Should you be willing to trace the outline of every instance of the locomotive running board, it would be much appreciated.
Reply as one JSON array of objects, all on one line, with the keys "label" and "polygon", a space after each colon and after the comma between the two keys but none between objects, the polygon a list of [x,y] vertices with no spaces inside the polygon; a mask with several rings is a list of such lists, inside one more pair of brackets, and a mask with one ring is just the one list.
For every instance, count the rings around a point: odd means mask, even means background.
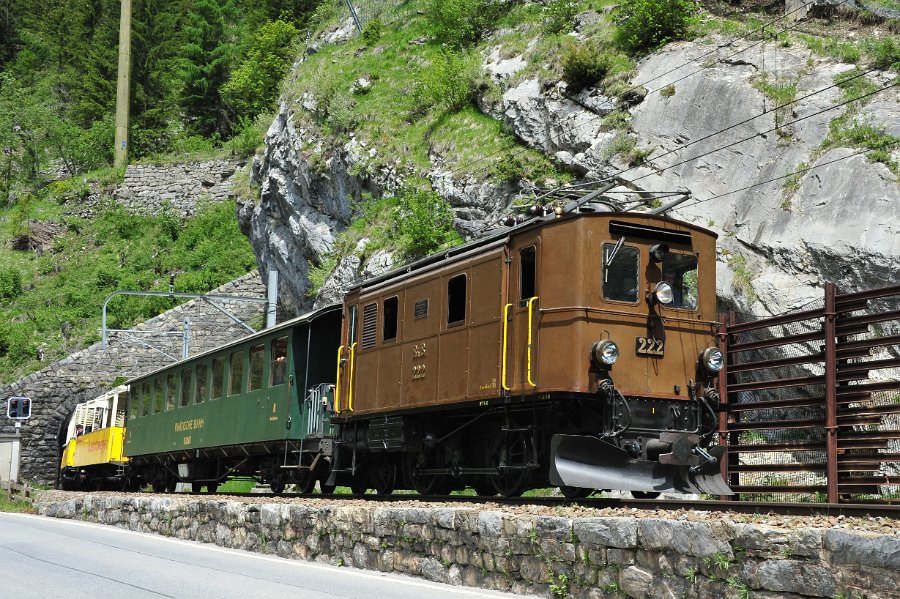
[{"label": "locomotive running board", "polygon": [[708,464],[695,473],[691,473],[688,467],[668,465],[650,461],[633,459],[625,452],[594,437],[578,435],[553,435],[551,443],[551,461],[549,474],[550,484],[590,489],[609,489],[648,492],[661,492],[702,493],[714,495],[733,495],[732,491],[721,477],[717,463]]}]

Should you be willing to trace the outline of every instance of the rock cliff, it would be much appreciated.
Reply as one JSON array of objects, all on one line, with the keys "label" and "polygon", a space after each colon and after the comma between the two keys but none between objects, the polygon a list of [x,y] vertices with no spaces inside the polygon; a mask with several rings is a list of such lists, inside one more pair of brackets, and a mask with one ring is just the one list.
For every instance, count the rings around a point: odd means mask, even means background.
[{"label": "rock cliff", "polygon": [[[718,291],[722,301],[745,311],[778,314],[820,298],[822,281],[832,280],[845,291],[897,284],[900,257],[900,191],[896,165],[900,157],[896,143],[882,162],[874,162],[856,146],[835,141],[841,128],[869,127],[880,136],[900,136],[900,95],[892,72],[873,70],[840,87],[835,82],[869,70],[838,62],[811,50],[807,44],[747,39],[736,41],[713,35],[693,41],[673,43],[639,62],[623,100],[607,97],[594,87],[572,94],[561,79],[554,84],[521,74],[528,64],[527,52],[512,56],[489,36],[481,48],[482,70],[501,93],[477,97],[479,109],[503,122],[521,144],[540,151],[586,181],[615,175],[635,190],[689,190],[694,198],[676,209],[671,215],[715,230],[720,236]],[[353,205],[367,192],[377,196],[398,187],[408,175],[423,177],[454,207],[457,228],[464,237],[474,237],[503,214],[524,190],[483,177],[455,175],[434,151],[429,168],[423,170],[400,164],[370,172],[366,160],[379,152],[378,143],[354,137],[330,145],[302,125],[317,108],[308,102],[285,99],[268,133],[265,152],[254,159],[253,176],[262,189],[260,202],[244,202],[238,213],[255,251],[261,271],[276,267],[281,273],[281,298],[298,313],[311,306],[309,269],[324,262],[339,232],[349,224]],[[355,254],[338,265],[318,301],[333,299],[354,280],[392,266],[391,256],[366,254],[364,239]],[[649,153],[648,161],[632,169],[617,148],[624,137],[640,153]],[[630,127],[611,131],[602,118],[615,109],[626,112]],[[585,38],[580,25],[597,21],[597,12],[577,15],[574,37]],[[786,101],[771,90],[793,89],[793,103],[775,110]],[[347,44],[347,36],[332,30],[328,39]],[[860,93],[873,93],[862,101],[846,102]]]}]

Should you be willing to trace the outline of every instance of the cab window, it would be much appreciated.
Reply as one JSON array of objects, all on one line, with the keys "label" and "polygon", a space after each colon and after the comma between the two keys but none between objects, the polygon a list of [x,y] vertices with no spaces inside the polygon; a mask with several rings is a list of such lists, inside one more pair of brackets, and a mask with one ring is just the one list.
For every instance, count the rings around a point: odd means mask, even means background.
[{"label": "cab window", "polygon": [[698,261],[696,256],[691,254],[670,253],[665,256],[662,265],[662,281],[670,285],[673,292],[673,301],[664,307],[668,308],[692,310],[697,309],[698,287]]},{"label": "cab window", "polygon": [[528,300],[536,295],[536,249],[534,245],[521,250],[520,255],[520,306],[527,305]]},{"label": "cab window", "polygon": [[632,303],[638,301],[639,293],[639,251],[637,247],[621,245],[616,252],[617,244],[609,243],[603,245],[602,252],[602,286],[604,299]]}]

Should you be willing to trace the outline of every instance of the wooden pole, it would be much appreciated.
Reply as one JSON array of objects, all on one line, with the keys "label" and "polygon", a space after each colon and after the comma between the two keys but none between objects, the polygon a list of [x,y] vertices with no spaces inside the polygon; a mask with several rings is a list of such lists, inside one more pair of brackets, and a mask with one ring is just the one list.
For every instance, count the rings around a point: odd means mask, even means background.
[{"label": "wooden pole", "polygon": [[126,166],[128,151],[129,108],[130,100],[130,61],[131,27],[131,0],[121,0],[118,71],[115,134],[114,167],[119,168]]}]

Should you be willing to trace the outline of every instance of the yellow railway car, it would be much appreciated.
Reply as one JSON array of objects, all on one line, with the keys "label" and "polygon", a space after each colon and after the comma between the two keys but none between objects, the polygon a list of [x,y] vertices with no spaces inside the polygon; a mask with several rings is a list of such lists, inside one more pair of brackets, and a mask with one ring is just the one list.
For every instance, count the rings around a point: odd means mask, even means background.
[{"label": "yellow railway car", "polygon": [[96,398],[77,405],[66,426],[65,434],[61,435],[60,486],[65,490],[82,489],[115,488],[126,489],[131,488],[125,466],[127,459],[123,454],[125,427],[125,416],[129,389],[125,386],[120,386]]}]

